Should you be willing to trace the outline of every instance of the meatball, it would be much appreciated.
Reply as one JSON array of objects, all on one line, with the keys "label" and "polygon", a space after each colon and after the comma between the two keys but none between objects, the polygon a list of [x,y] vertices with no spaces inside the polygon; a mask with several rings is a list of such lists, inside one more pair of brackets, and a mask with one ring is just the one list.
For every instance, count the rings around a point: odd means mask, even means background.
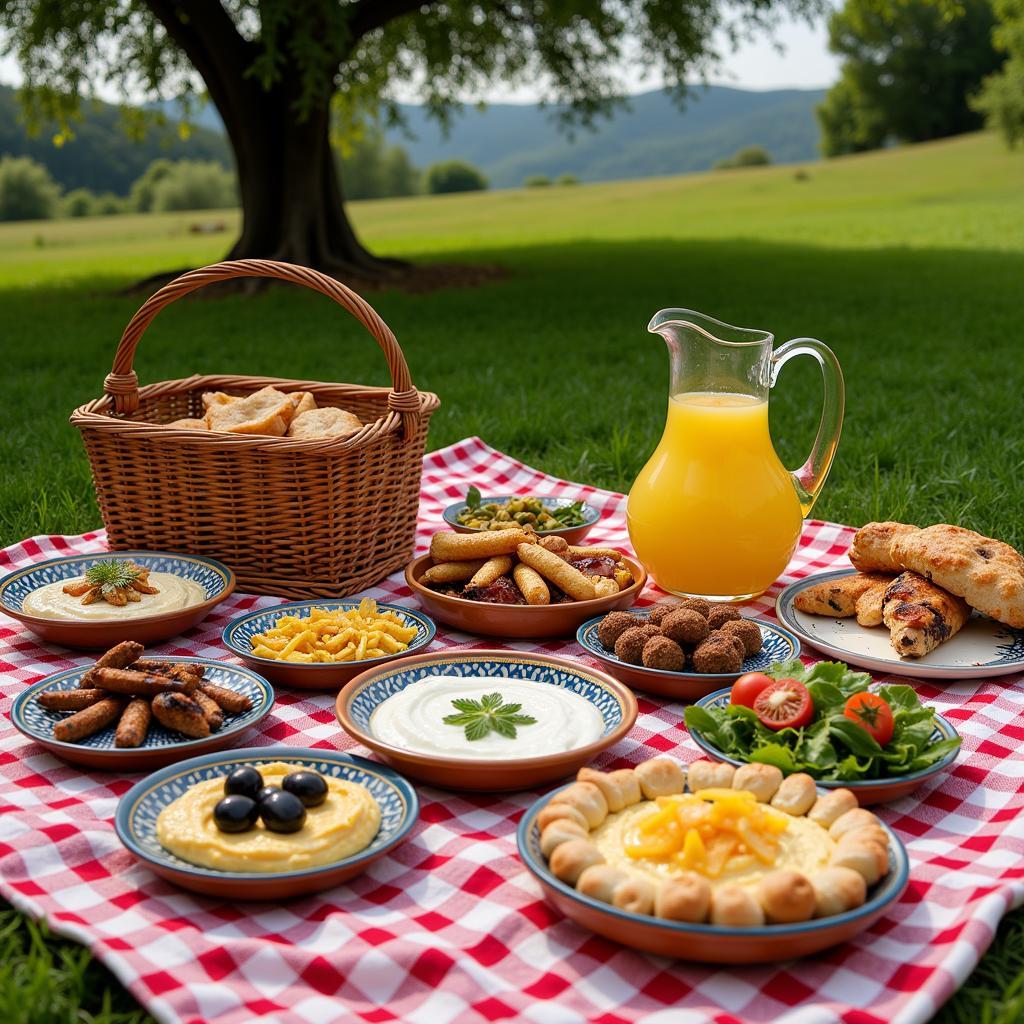
[{"label": "meatball", "polygon": [[679,608],[692,610],[697,612],[703,618],[707,619],[711,610],[711,606],[709,602],[701,598],[688,598],[680,603]]},{"label": "meatball", "polygon": [[746,656],[753,655],[759,652],[762,646],[762,637],[760,628],[752,620],[740,618],[728,621],[720,627],[720,632],[729,634],[738,637],[743,643]]},{"label": "meatball", "polygon": [[677,609],[678,606],[665,602],[654,605],[650,610],[647,617],[647,622],[660,627],[665,617]]},{"label": "meatball", "polygon": [[619,636],[614,645],[614,653],[621,660],[631,664],[641,664],[644,647],[648,640],[659,633],[657,627],[646,625],[630,627]]},{"label": "meatball", "polygon": [[735,607],[728,605],[720,605],[711,609],[708,618],[708,624],[711,631],[719,630],[726,621],[737,620],[741,618],[739,611]]},{"label": "meatball", "polygon": [[743,658],[730,638],[713,635],[709,637],[696,648],[692,656],[694,671],[701,673],[726,673],[739,672],[742,667]]},{"label": "meatball", "polygon": [[681,648],[677,643],[665,636],[654,636],[647,641],[643,648],[642,655],[643,665],[649,668],[671,671],[681,671],[685,664],[685,657]]},{"label": "meatball", "polygon": [[613,650],[618,639],[627,629],[641,625],[641,620],[625,611],[613,611],[604,617],[598,627],[598,638],[603,647],[609,650]]},{"label": "meatball", "polygon": [[680,645],[688,645],[693,646],[700,643],[707,637],[709,629],[709,623],[692,609],[679,609],[666,616],[662,622],[662,631],[664,635]]}]

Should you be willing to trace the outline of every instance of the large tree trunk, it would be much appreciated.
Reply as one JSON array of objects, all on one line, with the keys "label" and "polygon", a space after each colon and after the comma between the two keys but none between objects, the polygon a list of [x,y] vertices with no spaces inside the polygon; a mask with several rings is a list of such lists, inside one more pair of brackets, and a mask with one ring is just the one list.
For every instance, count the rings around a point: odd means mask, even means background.
[{"label": "large tree trunk", "polygon": [[405,266],[397,261],[376,258],[361,244],[347,216],[343,202],[336,159],[329,143],[329,106],[325,103],[302,120],[297,119],[287,86],[260,93],[259,105],[239,112],[221,110],[236,158],[243,218],[242,232],[228,258],[269,258],[311,266],[335,274],[354,274],[362,278],[393,275]]}]

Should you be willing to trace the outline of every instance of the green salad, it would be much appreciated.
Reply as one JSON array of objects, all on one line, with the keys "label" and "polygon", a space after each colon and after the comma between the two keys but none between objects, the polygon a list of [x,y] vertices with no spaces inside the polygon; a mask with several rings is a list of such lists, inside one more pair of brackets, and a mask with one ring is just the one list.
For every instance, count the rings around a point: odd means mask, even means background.
[{"label": "green salad", "polygon": [[[785,773],[804,772],[816,779],[843,781],[876,779],[909,774],[926,769],[960,747],[960,737],[935,740],[935,711],[921,704],[915,691],[909,685],[885,684],[873,688],[870,674],[853,671],[843,663],[822,662],[806,667],[797,659],[772,666],[762,677],[762,691],[749,689],[754,673],[737,681],[729,705],[708,708],[692,706],[685,710],[685,725],[727,756],[737,760],[775,765]],[[788,718],[798,726],[787,726],[781,713],[771,711],[788,698],[794,708],[797,695],[802,695],[805,706],[803,716]],[[771,699],[783,680],[793,692]]]}]

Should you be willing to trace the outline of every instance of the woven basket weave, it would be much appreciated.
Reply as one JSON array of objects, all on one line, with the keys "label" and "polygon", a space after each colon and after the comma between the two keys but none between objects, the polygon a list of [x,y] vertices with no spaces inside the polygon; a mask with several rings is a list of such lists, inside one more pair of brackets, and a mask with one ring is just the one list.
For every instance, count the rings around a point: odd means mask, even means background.
[{"label": "woven basket weave", "polygon": [[[416,391],[396,337],[370,305],[344,285],[311,269],[264,260],[241,260],[200,268],[179,277],[148,298],[125,329],[104,386],[105,396],[75,409],[70,422],[81,431],[111,549],[165,550],[214,556],[234,569],[241,590],[292,598],[345,596],[370,586],[408,562],[413,552],[422,464],[429,418],[440,402],[434,394]],[[389,366],[392,389],[262,377],[198,375],[139,387],[133,364],[136,347],[155,315],[178,298],[207,284],[241,277],[269,277],[302,285],[330,297],[358,320],[380,345]],[[169,428],[166,423],[204,415],[203,391],[250,394],[269,384],[283,391],[310,391],[319,406],[343,406],[366,424],[358,433],[341,438],[286,438]]]}]

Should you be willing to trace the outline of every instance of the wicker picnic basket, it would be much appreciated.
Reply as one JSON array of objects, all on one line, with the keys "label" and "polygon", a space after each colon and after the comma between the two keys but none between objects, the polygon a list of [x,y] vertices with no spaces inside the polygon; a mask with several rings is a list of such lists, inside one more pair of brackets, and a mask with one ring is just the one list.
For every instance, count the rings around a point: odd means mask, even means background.
[{"label": "wicker picnic basket", "polygon": [[[214,556],[235,570],[240,590],[293,598],[342,597],[372,585],[407,562],[413,553],[422,465],[429,417],[440,406],[437,396],[414,389],[404,355],[393,333],[369,304],[344,285],[312,269],[265,260],[239,260],[188,271],[152,295],[131,319],[120,341],[102,397],[75,410],[70,421],[81,431],[111,549],[163,550]],[[393,385],[389,388],[260,377],[203,375],[140,386],[132,365],[138,343],[157,314],[180,297],[209,284],[236,278],[273,278],[305,286],[332,298],[371,334],[385,354]],[[204,416],[202,393],[215,390],[243,396],[269,385],[286,392],[311,391],[318,406],[338,406],[356,414],[366,426],[346,437],[293,438],[169,428],[168,422]]]}]

